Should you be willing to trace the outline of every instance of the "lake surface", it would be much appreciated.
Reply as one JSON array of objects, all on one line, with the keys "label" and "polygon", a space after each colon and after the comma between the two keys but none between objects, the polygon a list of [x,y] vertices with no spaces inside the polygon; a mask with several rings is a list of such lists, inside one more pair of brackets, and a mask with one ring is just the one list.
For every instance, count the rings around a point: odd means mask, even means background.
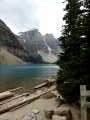
[{"label": "lake surface", "polygon": [[6,90],[14,88],[21,86],[22,86],[27,89],[31,89],[29,88],[31,87],[38,83],[48,79],[55,78],[57,74],[57,72],[59,68],[59,67],[53,64],[19,64],[17,65],[0,65],[0,91]]}]

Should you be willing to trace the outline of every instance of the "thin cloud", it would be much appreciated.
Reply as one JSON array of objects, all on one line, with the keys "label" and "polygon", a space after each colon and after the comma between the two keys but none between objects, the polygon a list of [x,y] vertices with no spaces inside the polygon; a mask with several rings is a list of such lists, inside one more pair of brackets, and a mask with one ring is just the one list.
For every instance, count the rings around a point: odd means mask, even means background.
[{"label": "thin cloud", "polygon": [[64,1],[62,0],[0,0],[0,18],[5,21],[7,25],[11,28],[13,32],[17,33],[23,31],[29,30],[33,28],[35,28],[39,29],[42,34],[49,33],[55,34],[53,35],[56,36],[56,37],[60,35],[60,31],[62,24],[63,10],[63,4],[59,1]]}]

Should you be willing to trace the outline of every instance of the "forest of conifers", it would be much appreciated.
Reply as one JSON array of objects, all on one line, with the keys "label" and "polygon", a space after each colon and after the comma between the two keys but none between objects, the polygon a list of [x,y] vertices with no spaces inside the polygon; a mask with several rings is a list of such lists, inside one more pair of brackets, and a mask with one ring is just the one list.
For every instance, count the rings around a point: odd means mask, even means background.
[{"label": "forest of conifers", "polygon": [[62,36],[59,39],[60,43],[60,47],[62,47],[62,53],[60,53],[60,57],[58,63],[58,64],[60,67],[60,69],[57,76],[57,88],[58,90],[68,102],[76,102],[80,97],[80,85],[83,84],[89,85],[90,84],[89,80],[90,81],[89,63],[90,59],[90,40],[89,42],[90,34],[90,1],[88,0],[65,0],[66,6],[64,10],[65,12],[64,18],[63,19],[65,23],[63,26],[62,32]]}]

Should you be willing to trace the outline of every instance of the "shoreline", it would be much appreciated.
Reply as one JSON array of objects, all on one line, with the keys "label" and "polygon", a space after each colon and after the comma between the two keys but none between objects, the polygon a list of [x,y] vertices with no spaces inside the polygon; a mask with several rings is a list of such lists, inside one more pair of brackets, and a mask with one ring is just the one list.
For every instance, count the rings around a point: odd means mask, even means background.
[{"label": "shoreline", "polygon": [[[0,93],[6,91],[10,91],[8,90],[14,89],[20,87],[20,86],[24,88],[24,91],[28,91],[32,89],[36,86],[48,81],[49,80],[56,80],[54,79],[42,79],[44,80],[40,79],[31,79],[30,82],[31,80],[31,85],[27,84],[25,86],[25,84],[18,86],[20,85],[16,85],[13,87],[11,86],[7,87],[3,87],[3,84],[0,88]],[[5,82],[5,84],[6,84],[6,83]]]}]

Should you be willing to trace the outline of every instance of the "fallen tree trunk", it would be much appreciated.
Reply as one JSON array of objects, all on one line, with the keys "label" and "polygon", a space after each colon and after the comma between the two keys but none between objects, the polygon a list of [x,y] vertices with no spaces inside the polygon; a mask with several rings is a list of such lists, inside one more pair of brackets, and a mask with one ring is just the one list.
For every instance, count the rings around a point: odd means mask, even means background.
[{"label": "fallen tree trunk", "polygon": [[0,100],[4,100],[13,96],[14,96],[14,93],[12,93],[20,90],[24,88],[23,87],[19,87],[14,89],[13,89],[0,93]]},{"label": "fallen tree trunk", "polygon": [[14,89],[8,90],[11,92],[15,92],[23,89],[23,87],[19,87]]},{"label": "fallen tree trunk", "polygon": [[0,93],[0,100],[5,99],[9,97],[15,96],[14,95],[12,92],[8,91],[7,91],[5,92]]},{"label": "fallen tree trunk", "polygon": [[29,93],[24,93],[20,95],[18,95],[12,98],[7,100],[0,103],[0,105],[2,105],[6,103],[19,98],[25,96],[29,96]]},{"label": "fallen tree trunk", "polygon": [[43,82],[45,83],[42,83],[34,87],[34,89],[38,89],[46,86],[47,84],[47,82]]},{"label": "fallen tree trunk", "polygon": [[55,80],[48,80],[34,87],[34,89],[38,89],[46,86],[48,87],[52,86],[53,83],[55,83]]}]

